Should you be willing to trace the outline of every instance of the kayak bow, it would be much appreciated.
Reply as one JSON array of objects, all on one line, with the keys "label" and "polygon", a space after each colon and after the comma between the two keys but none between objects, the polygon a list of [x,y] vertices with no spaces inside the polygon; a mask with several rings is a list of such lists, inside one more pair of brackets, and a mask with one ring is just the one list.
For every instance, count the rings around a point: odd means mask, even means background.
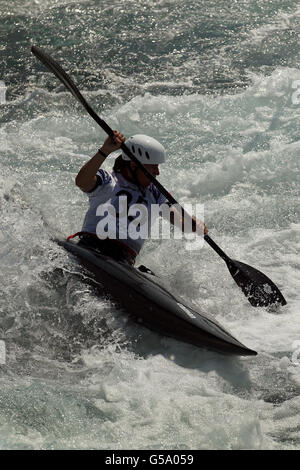
[{"label": "kayak bow", "polygon": [[82,266],[92,273],[97,285],[101,287],[101,292],[108,294],[122,307],[140,323],[159,333],[196,346],[210,349],[227,354],[246,356],[256,355],[257,353],[243,345],[219,324],[216,320],[206,313],[197,311],[189,306],[183,301],[169,292],[158,283],[158,278],[148,275],[133,267],[103,255],[93,249],[79,246],[73,242],[56,240],[62,246],[76,257]]}]

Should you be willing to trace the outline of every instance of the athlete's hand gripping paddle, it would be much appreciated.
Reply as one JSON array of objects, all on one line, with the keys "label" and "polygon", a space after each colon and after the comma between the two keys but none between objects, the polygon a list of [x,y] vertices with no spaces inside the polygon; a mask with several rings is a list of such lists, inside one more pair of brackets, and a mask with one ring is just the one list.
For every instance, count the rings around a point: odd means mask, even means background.
[{"label": "athlete's hand gripping paddle", "polygon": [[[208,235],[204,235],[205,240],[219,255],[226,263],[230,273],[237,284],[242,290],[251,304],[256,307],[260,306],[264,307],[276,304],[286,305],[286,301],[277,286],[265,275],[251,266],[229,258]],[[82,95],[72,80],[59,64],[48,54],[44,51],[36,46],[32,46],[31,51],[50,71],[54,73],[57,77],[73,95],[84,107],[90,115],[97,123],[109,136],[113,138],[114,134],[112,130],[105,121],[98,116]],[[141,170],[147,177],[169,201],[172,204],[176,204],[180,207],[177,202],[169,193],[147,170],[139,160],[135,157],[123,142],[121,148],[128,156]],[[183,213],[184,215],[184,209],[182,208]]]}]

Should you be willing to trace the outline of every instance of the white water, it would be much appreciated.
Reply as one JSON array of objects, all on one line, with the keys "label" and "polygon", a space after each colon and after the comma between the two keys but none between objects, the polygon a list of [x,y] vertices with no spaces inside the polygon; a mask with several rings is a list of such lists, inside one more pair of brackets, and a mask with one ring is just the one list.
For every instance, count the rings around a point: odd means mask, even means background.
[{"label": "white water", "polygon": [[[300,355],[299,274],[300,257],[299,190],[300,175],[298,129],[300,107],[291,103],[292,82],[300,79],[299,70],[277,68],[271,76],[251,75],[252,86],[235,95],[139,96],[105,113],[105,120],[126,135],[139,132],[158,138],[168,150],[168,162],[161,170],[160,180],[180,202],[201,202],[205,204],[205,220],[213,239],[232,257],[256,267],[269,276],[282,290],[289,304],[275,312],[252,308],[232,280],[225,265],[208,246],[196,252],[186,252],[184,243],[178,240],[148,241],[140,260],[168,282],[170,289],[211,314],[243,343],[259,352],[255,358],[228,358],[159,336],[135,324],[108,302],[97,297],[76,273],[79,269],[77,263],[50,240],[52,234],[65,236],[80,229],[86,207],[86,197],[74,186],[74,178],[79,168],[100,144],[104,136],[87,116],[69,108],[70,95],[35,91],[11,106],[29,110],[39,101],[48,105],[50,111],[22,120],[12,119],[0,128],[0,145],[2,150],[0,192],[1,230],[1,337],[7,345],[7,364],[1,367],[1,415],[0,440],[2,448],[199,449],[290,449],[299,447],[299,409]],[[111,168],[113,159],[109,159],[104,167]],[[96,94],[87,95],[91,101]]]}]

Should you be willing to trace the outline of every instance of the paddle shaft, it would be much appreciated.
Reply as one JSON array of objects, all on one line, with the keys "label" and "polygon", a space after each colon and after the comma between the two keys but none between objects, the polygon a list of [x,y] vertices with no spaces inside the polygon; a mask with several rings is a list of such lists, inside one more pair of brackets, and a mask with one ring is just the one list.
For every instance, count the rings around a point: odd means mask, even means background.
[{"label": "paddle shaft", "polygon": [[205,240],[224,261],[228,262],[230,259],[220,247],[206,234],[204,237]]},{"label": "paddle shaft", "polygon": [[[121,143],[121,148],[126,154],[141,170],[144,174],[156,187],[168,200],[172,205],[176,205],[183,215],[187,214],[184,209],[175,199],[164,187],[145,167],[132,153],[126,145],[125,143]],[[114,137],[114,133],[110,126],[93,111],[91,107],[87,104],[86,108],[89,113],[104,131],[112,138]],[[214,246],[216,244],[213,242]]]},{"label": "paddle shaft", "polygon": [[[105,131],[105,133],[113,139],[114,137],[114,133],[110,126],[102,119],[97,114],[89,104],[78,89],[76,85],[60,65],[48,54],[40,48],[36,46],[32,46],[31,49],[32,53],[55,75],[84,107],[97,124]],[[138,167],[144,174],[166,198],[172,205],[177,205],[178,209],[182,211],[183,218],[186,213],[180,204],[175,199],[157,180],[154,176],[150,174],[143,164],[136,158],[126,145],[125,143],[122,143],[121,148],[124,152]],[[193,229],[195,226],[196,221],[193,221]]]},{"label": "paddle shaft", "polygon": [[[280,301],[282,305],[285,305],[286,301],[277,287],[273,282],[262,273],[249,266],[229,258],[208,235],[204,235],[205,240],[226,263],[231,275],[247,297],[250,303],[255,306],[266,306]],[[31,50],[36,57],[58,78],[73,95],[85,108],[90,115],[105,132],[112,138],[114,138],[114,132],[103,119],[98,116],[82,95],[72,80],[58,63],[44,51],[36,46],[32,46]],[[134,156],[125,143],[122,143],[121,148],[124,152],[137,166],[144,174],[165,197],[172,205],[176,205],[181,211],[183,217],[187,214],[182,207],[168,191],[150,174],[142,163]],[[193,218],[193,228],[196,229],[196,222]],[[266,291],[266,285],[271,292],[271,294]]]},{"label": "paddle shaft", "polygon": [[[156,178],[152,176],[144,166],[132,153],[124,143],[122,143],[121,148],[131,160],[135,162],[138,166],[157,188],[168,200],[172,205],[176,205],[182,211],[183,217],[186,213],[183,208],[175,199],[164,187]],[[215,251],[224,261],[229,260],[229,258],[224,252],[208,235],[204,235],[205,240]],[[96,113],[93,112],[91,115],[93,118],[93,114],[97,117],[96,121],[109,136],[113,138],[114,134],[112,129],[108,125],[105,121],[99,118]]]},{"label": "paddle shaft", "polygon": [[[186,213],[183,208],[155,177],[152,176],[144,166],[132,153],[128,148],[125,143],[122,143],[121,148],[126,154],[141,170],[145,175],[157,188],[168,200],[172,205],[176,204],[179,209],[181,209],[183,216]],[[88,112],[91,116],[106,133],[112,138],[114,137],[114,132],[106,122],[98,116],[95,112],[85,100],[81,94],[80,100],[85,107]],[[219,246],[206,234],[204,237],[205,240],[215,251],[224,261],[229,260],[229,258]]]}]

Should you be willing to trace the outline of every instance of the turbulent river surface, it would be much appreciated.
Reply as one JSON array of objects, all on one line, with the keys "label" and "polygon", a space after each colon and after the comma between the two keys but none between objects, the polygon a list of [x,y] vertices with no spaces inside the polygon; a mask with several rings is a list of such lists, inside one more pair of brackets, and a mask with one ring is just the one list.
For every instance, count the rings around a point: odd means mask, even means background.
[{"label": "turbulent river surface", "polygon": [[[298,449],[300,442],[300,301],[299,297],[300,237],[300,148],[299,133],[300,111],[300,6],[299,1],[222,0],[139,0],[116,1],[0,0],[0,405],[0,449]],[[29,52],[32,44],[46,49],[68,71],[93,108],[114,128],[128,136],[139,133],[150,134],[166,147],[168,160],[161,168],[159,179],[180,203],[204,204],[205,221],[212,237],[232,258],[248,263],[268,275],[281,289],[288,303],[275,311],[252,307],[234,283],[224,263],[208,245],[190,252],[182,240],[147,240],[138,262],[148,266],[168,284],[168,289],[193,303],[194,307],[210,314],[242,342],[259,354],[249,358],[227,357],[164,337],[137,324],[108,299],[98,295],[75,260],[52,240],[80,231],[88,199],[74,184],[76,173],[101,144],[106,136],[58,80]],[[113,157],[105,162],[106,170],[112,167]]]}]

